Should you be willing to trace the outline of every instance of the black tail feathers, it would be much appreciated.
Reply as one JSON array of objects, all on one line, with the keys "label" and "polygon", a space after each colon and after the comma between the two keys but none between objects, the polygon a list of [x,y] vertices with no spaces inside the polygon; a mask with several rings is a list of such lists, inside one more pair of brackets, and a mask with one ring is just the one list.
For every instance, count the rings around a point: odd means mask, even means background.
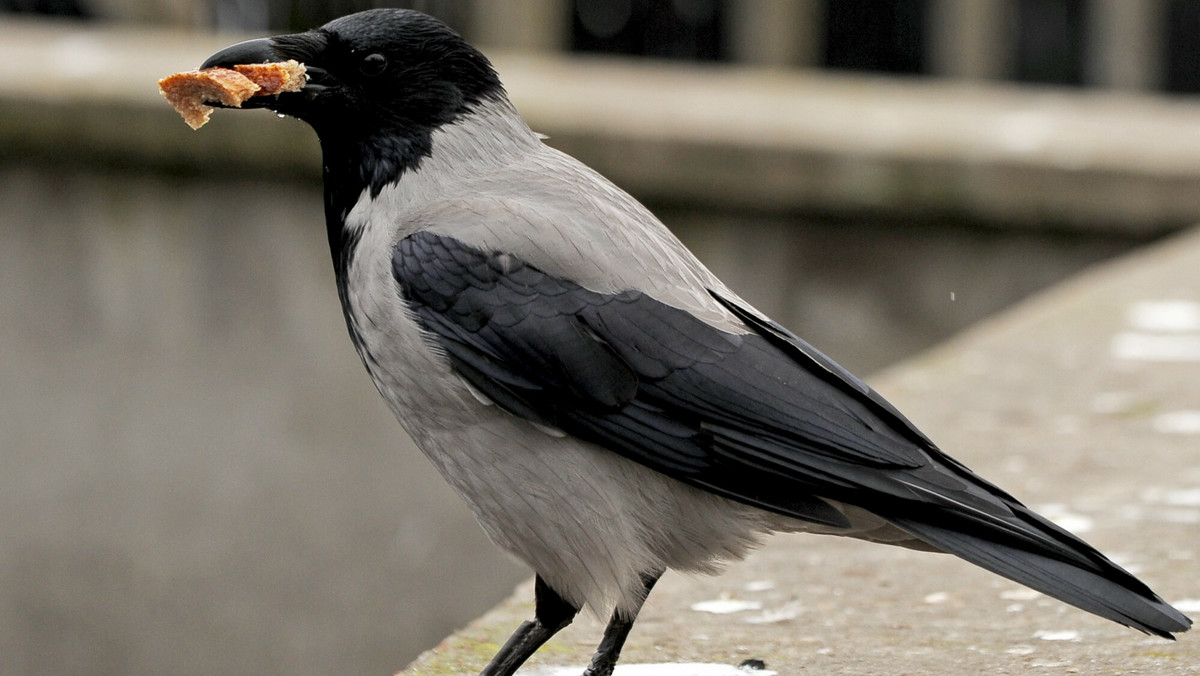
[{"label": "black tail feathers", "polygon": [[[983,523],[975,522],[975,528],[965,529],[900,518],[891,520],[894,524],[943,551],[957,556],[986,569],[1086,611],[1147,633],[1173,640],[1172,634],[1189,630],[1192,621],[1158,596],[1144,584],[1077,538],[1035,517],[1045,527],[1040,530],[1046,546],[1040,549],[1029,546],[1028,540],[1015,544],[1006,543],[1004,538],[986,537],[997,533]],[[1076,556],[1063,556],[1069,550],[1076,552]]]}]

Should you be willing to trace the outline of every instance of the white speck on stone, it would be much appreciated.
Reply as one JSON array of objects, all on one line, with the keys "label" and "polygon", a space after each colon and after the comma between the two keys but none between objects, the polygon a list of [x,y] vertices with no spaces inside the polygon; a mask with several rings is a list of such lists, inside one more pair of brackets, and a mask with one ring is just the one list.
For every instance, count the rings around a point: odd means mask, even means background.
[{"label": "white speck on stone", "polygon": [[1059,526],[1077,535],[1089,532],[1093,529],[1094,521],[1089,517],[1069,511],[1065,505],[1054,503],[1042,506],[1038,511],[1044,516]]},{"label": "white speck on stone", "polygon": [[1135,562],[1137,558],[1127,553],[1119,552],[1110,552],[1108,555],[1112,561],[1123,568],[1128,572],[1135,574],[1141,573],[1144,569],[1142,565]]},{"label": "white speck on stone", "polygon": [[689,608],[694,611],[715,614],[728,614],[756,610],[761,610],[763,604],[758,601],[745,600],[730,598],[717,599],[699,602],[692,604]]},{"label": "white speck on stone", "polygon": [[1025,607],[1023,603],[1012,603],[1005,607],[1005,611],[1011,613],[1015,613],[1023,611]]},{"label": "white speck on stone", "polygon": [[1188,300],[1156,300],[1139,302],[1128,308],[1127,319],[1129,325],[1137,329],[1146,331],[1183,333],[1190,332],[1200,332],[1200,303]]},{"label": "white speck on stone", "polygon": [[1180,410],[1157,415],[1152,422],[1152,428],[1157,432],[1164,434],[1170,434],[1193,435],[1200,434],[1200,410]]},{"label": "white speck on stone", "polygon": [[1163,362],[1200,362],[1200,335],[1190,334],[1154,334],[1131,332],[1123,332],[1114,336],[1110,344],[1110,352],[1115,358],[1132,361]]},{"label": "white speck on stone", "polygon": [[1200,598],[1190,598],[1186,599],[1182,599],[1174,602],[1170,605],[1172,605],[1181,612],[1188,613],[1200,613]]},{"label": "white speck on stone", "polygon": [[748,592],[759,592],[766,591],[776,588],[776,582],[769,580],[757,580],[746,583],[743,587],[744,590]]},{"label": "white speck on stone", "polygon": [[[777,672],[767,669],[760,670],[723,664],[705,663],[669,663],[651,664],[619,664],[614,671],[614,676],[777,676]],[[525,669],[518,672],[519,676],[577,676],[585,670],[583,665],[566,667],[545,667]]]},{"label": "white speck on stone", "polygon": [[1080,635],[1078,631],[1070,630],[1059,630],[1055,631],[1049,630],[1040,630],[1034,633],[1034,637],[1045,641],[1076,641],[1080,640]]},{"label": "white speck on stone", "polygon": [[744,621],[750,624],[771,624],[780,623],[792,620],[800,616],[803,611],[803,606],[798,602],[789,602],[775,609],[769,609],[765,610],[760,614],[746,617]]},{"label": "white speck on stone", "polygon": [[1007,654],[1021,656],[1033,654],[1036,650],[1033,646],[1022,644],[1011,647],[1003,652]]},{"label": "white speck on stone", "polygon": [[924,603],[929,604],[938,604],[943,603],[950,599],[951,597],[949,593],[943,591],[941,592],[936,592],[926,595],[923,599]]},{"label": "white speck on stone", "polygon": [[1005,600],[1020,601],[1031,601],[1035,600],[1041,596],[1040,592],[1031,589],[1023,588],[1002,591],[999,597]]},{"label": "white speck on stone", "polygon": [[1200,507],[1200,488],[1195,488],[1191,489],[1186,489],[1174,490],[1166,492],[1163,497],[1163,502],[1172,506],[1189,507]]}]

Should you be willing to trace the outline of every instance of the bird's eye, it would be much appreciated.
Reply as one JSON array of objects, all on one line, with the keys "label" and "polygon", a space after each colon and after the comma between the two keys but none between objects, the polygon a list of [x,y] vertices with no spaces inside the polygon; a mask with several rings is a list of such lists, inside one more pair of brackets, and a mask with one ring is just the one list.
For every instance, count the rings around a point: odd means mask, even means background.
[{"label": "bird's eye", "polygon": [[360,71],[363,75],[370,76],[375,76],[380,74],[387,68],[387,59],[383,54],[377,53],[371,53],[362,58],[359,67]]}]

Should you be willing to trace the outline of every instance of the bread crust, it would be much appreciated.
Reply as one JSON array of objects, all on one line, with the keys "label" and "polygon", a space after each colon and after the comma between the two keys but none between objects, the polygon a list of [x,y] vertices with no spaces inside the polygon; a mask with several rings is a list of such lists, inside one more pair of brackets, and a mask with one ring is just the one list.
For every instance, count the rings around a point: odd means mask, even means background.
[{"label": "bread crust", "polygon": [[228,107],[241,107],[242,103],[253,96],[277,95],[286,92],[297,91],[303,87],[307,79],[304,65],[294,60],[282,62],[235,65],[232,69],[222,68],[212,68],[175,73],[158,81],[161,94],[177,110],[192,129],[197,129],[206,124],[214,108],[206,102],[217,102]]}]

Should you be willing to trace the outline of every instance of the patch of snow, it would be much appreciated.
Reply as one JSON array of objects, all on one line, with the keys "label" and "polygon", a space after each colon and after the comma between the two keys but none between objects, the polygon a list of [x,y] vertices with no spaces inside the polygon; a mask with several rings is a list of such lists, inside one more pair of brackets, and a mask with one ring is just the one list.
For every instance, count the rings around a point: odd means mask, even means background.
[{"label": "patch of snow", "polygon": [[[614,676],[777,676],[777,672],[767,669],[743,668],[725,664],[705,663],[666,663],[648,664],[618,664],[614,672]],[[519,670],[518,676],[579,676],[584,670],[585,666],[570,666],[568,667],[539,667]]]},{"label": "patch of snow", "polygon": [[1163,500],[1166,503],[1173,506],[1187,506],[1200,507],[1200,488],[1194,488],[1190,489],[1182,489],[1169,491],[1164,495]]},{"label": "patch of snow", "polygon": [[1152,428],[1157,432],[1164,434],[1172,434],[1193,435],[1200,434],[1200,410],[1180,410],[1160,414],[1153,419]]},{"label": "patch of snow", "polygon": [[1123,332],[1114,336],[1110,344],[1110,352],[1116,358],[1133,361],[1166,362],[1200,362],[1200,335],[1190,334],[1152,334],[1132,332]]},{"label": "patch of snow", "polygon": [[734,613],[762,609],[762,603],[758,601],[753,601],[730,598],[723,598],[699,602],[690,605],[690,610],[715,614],[730,614]]},{"label": "patch of snow", "polygon": [[1033,654],[1036,650],[1033,646],[1021,644],[1023,645],[1017,645],[1004,651],[1005,653],[1013,655],[1022,656]]},{"label": "patch of snow", "polygon": [[1074,534],[1079,535],[1089,532],[1093,529],[1094,523],[1090,517],[1071,512],[1064,505],[1055,503],[1042,506],[1038,511],[1044,516],[1059,526]]},{"label": "patch of snow", "polygon": [[1034,637],[1047,641],[1076,641],[1080,640],[1080,635],[1078,631],[1070,630],[1059,630],[1055,631],[1049,630],[1039,630],[1035,632]]},{"label": "patch of snow", "polygon": [[1172,605],[1181,612],[1188,613],[1200,613],[1200,598],[1190,598],[1186,599],[1182,599],[1174,602],[1170,605]]},{"label": "patch of snow", "polygon": [[1128,572],[1135,574],[1143,572],[1144,568],[1141,564],[1136,562],[1136,557],[1123,552],[1111,552],[1107,555],[1112,561],[1123,568]]},{"label": "patch of snow", "polygon": [[1141,330],[1159,332],[1200,332],[1200,303],[1188,300],[1157,300],[1138,302],[1128,309],[1127,320],[1132,327]]},{"label": "patch of snow", "polygon": [[803,606],[798,602],[790,602],[776,609],[768,609],[757,615],[746,617],[744,621],[751,624],[771,624],[789,621],[798,617],[802,614]]},{"label": "patch of snow", "polygon": [[1030,601],[1035,600],[1041,596],[1041,593],[1031,589],[1025,588],[1020,588],[1002,591],[999,598],[1006,600],[1019,601]]}]

